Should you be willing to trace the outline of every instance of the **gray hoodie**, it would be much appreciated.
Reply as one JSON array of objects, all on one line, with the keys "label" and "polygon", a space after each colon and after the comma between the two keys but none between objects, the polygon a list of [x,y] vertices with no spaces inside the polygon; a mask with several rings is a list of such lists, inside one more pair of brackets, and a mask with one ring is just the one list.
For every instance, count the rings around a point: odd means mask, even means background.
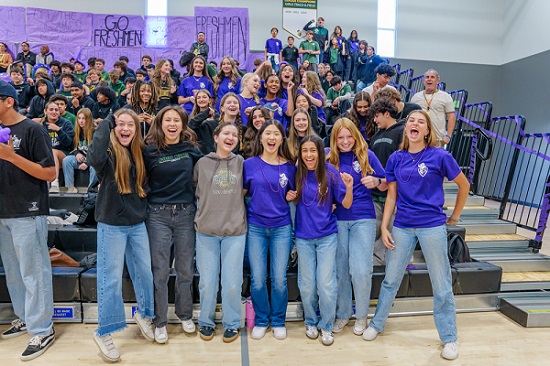
[{"label": "gray hoodie", "polygon": [[227,158],[222,159],[213,152],[200,159],[194,167],[193,181],[196,188],[195,195],[198,200],[198,207],[195,218],[195,229],[202,234],[220,236],[235,236],[245,234],[247,230],[246,211],[243,194],[243,168],[244,160],[242,156],[231,153]]}]

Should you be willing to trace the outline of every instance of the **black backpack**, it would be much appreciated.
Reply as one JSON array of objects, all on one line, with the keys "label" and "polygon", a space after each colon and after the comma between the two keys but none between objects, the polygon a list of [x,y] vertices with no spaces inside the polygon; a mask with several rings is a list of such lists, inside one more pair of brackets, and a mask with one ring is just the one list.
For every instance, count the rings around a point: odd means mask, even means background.
[{"label": "black backpack", "polygon": [[462,237],[458,233],[454,232],[449,232],[447,236],[448,246],[448,256],[450,264],[452,265],[456,263],[472,262],[472,259],[470,255],[468,246]]},{"label": "black backpack", "polygon": [[95,218],[95,207],[98,189],[96,184],[88,189],[87,196],[83,198],[80,208],[77,213],[79,219],[73,224],[81,226],[93,226],[97,225]]}]

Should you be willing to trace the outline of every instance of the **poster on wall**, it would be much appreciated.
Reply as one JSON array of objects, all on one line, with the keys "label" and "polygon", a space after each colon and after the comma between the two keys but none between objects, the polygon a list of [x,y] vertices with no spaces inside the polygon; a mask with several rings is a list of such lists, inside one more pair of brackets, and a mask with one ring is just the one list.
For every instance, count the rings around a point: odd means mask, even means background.
[{"label": "poster on wall", "polygon": [[305,32],[303,28],[309,21],[317,19],[317,0],[283,0],[283,28],[292,35],[299,38],[305,38]]}]

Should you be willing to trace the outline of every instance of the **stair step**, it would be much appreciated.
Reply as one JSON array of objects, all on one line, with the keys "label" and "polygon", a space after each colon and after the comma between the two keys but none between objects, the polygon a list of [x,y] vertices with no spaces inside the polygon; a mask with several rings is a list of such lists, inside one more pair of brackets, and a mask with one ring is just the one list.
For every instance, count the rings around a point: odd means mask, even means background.
[{"label": "stair step", "polygon": [[530,249],[524,248],[489,248],[487,249],[471,249],[470,252],[471,257],[477,260],[491,263],[498,266],[502,267],[503,272],[522,272],[545,271],[550,271],[550,257],[539,253],[533,253]]},{"label": "stair step", "polygon": [[489,219],[485,220],[471,219],[473,220],[465,219],[461,220],[461,222],[457,225],[466,229],[466,233],[470,235],[475,234],[516,234],[516,225],[502,220],[496,219]]},{"label": "stair step", "polygon": [[500,307],[500,311],[505,315],[519,324],[525,327],[550,327],[550,294],[542,293],[539,295],[531,295],[523,297],[513,297],[509,298],[505,297],[501,297]]},{"label": "stair step", "polygon": [[[483,206],[485,201],[485,198],[481,196],[468,196],[466,203],[467,206]],[[456,202],[456,194],[445,194],[445,201],[444,206],[453,206]]]}]

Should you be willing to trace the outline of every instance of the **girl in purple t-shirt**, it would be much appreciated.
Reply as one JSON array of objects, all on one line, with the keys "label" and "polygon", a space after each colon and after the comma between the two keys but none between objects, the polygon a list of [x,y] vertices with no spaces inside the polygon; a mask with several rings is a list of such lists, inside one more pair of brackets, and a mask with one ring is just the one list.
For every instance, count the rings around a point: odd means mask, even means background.
[{"label": "girl in purple t-shirt", "polygon": [[327,160],[341,172],[349,173],[353,178],[354,183],[353,196],[353,204],[348,210],[338,203],[334,212],[337,218],[338,232],[338,244],[336,256],[336,272],[338,291],[336,313],[336,319],[333,330],[336,334],[342,331],[353,314],[352,301],[352,284],[355,297],[355,312],[356,318],[354,329],[355,335],[361,335],[366,328],[372,282],[373,260],[373,255],[376,227],[376,215],[371,193],[372,188],[386,189],[384,169],[375,154],[369,150],[367,145],[354,123],[345,117],[335,122],[330,139],[330,152]]},{"label": "girl in purple t-shirt", "polygon": [[208,90],[212,96],[214,95],[213,84],[206,70],[206,60],[201,56],[196,56],[191,63],[191,68],[186,78],[183,79],[178,90],[178,103],[182,104],[189,116],[193,109],[195,101],[195,95],[199,90],[204,89]]},{"label": "girl in purple t-shirt", "polygon": [[302,89],[301,87],[298,92],[303,94],[309,97],[312,103],[317,109],[318,114],[318,118],[324,123],[326,118],[325,113],[323,108],[325,103],[326,97],[324,92],[321,86],[320,81],[318,76],[315,72],[311,71],[305,71],[305,85]]},{"label": "girl in purple t-shirt", "polygon": [[[353,201],[353,177],[347,173],[339,173],[332,165],[325,163],[324,147],[321,138],[315,135],[308,135],[302,140],[299,147],[298,167],[296,177],[296,184],[297,192],[289,191],[287,199],[293,199],[297,206],[295,227],[296,245],[298,252],[298,282],[304,310],[306,330],[306,336],[311,339],[317,339],[319,327],[322,332],[322,344],[329,346],[334,342],[332,331],[335,318],[337,289],[335,264],[337,243],[337,226],[336,217],[332,209],[333,204],[340,203],[344,208],[349,208]],[[320,317],[316,312],[318,307],[320,311]]]},{"label": "girl in purple t-shirt", "polygon": [[238,94],[241,88],[241,78],[237,67],[234,60],[229,56],[225,56],[220,63],[220,70],[214,78],[214,88],[216,100],[216,105],[215,109],[220,112],[220,104],[221,100],[225,94],[232,92]]},{"label": "girl in purple t-shirt", "polygon": [[258,95],[258,91],[261,85],[260,78],[257,74],[253,73],[249,73],[244,75],[241,82],[242,92],[238,95],[240,100],[241,106],[241,119],[244,126],[247,126],[248,118],[250,112],[254,106],[260,105],[260,99]]},{"label": "girl in purple t-shirt", "polygon": [[[383,329],[407,265],[418,240],[423,251],[433,290],[435,324],[444,347],[441,356],[451,360],[458,357],[458,350],[455,305],[452,289],[451,272],[448,257],[446,223],[457,224],[468,195],[469,183],[451,154],[445,150],[437,147],[437,138],[428,113],[419,109],[411,113],[407,119],[403,140],[402,149],[393,153],[386,164],[386,177],[388,184],[388,193],[385,205],[381,229],[383,243],[389,250],[386,256],[386,274],[383,282],[375,315],[370,324],[363,334],[365,340],[374,340]],[[443,211],[444,197],[443,184],[444,178],[455,181],[459,188],[453,212],[448,218]],[[392,233],[388,229],[389,221],[396,205],[397,209]]]},{"label": "girl in purple t-shirt", "polygon": [[281,88],[281,83],[279,77],[273,73],[265,79],[266,91],[266,96],[261,99],[260,103],[273,112],[273,118],[279,121],[283,125],[283,129],[286,130],[288,118],[291,117],[294,110],[293,90],[294,84],[291,82],[287,84],[287,99],[283,98],[277,96]]},{"label": "girl in purple t-shirt", "polygon": [[[285,321],[288,298],[288,292],[286,276],[288,261],[292,245],[292,232],[290,210],[287,200],[287,191],[294,190],[296,168],[292,161],[287,145],[283,127],[278,121],[271,119],[264,123],[257,134],[252,157],[244,161],[244,188],[250,196],[248,211],[248,254],[250,262],[252,286],[251,295],[255,313],[255,325],[251,334],[252,339],[262,339],[270,324],[276,339],[286,339]],[[268,269],[270,274],[271,286],[271,299],[269,298],[267,285]]]}]

